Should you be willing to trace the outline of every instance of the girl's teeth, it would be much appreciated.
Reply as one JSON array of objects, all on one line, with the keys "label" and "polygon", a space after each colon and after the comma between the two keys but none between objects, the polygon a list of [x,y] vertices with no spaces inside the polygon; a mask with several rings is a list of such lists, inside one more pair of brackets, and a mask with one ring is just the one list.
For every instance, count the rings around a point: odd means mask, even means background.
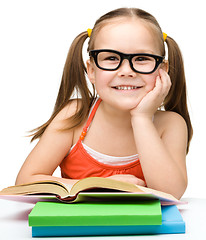
[{"label": "girl's teeth", "polygon": [[136,89],[139,87],[133,86],[127,86],[129,87],[125,86],[117,86],[116,88],[119,90],[129,90]]}]

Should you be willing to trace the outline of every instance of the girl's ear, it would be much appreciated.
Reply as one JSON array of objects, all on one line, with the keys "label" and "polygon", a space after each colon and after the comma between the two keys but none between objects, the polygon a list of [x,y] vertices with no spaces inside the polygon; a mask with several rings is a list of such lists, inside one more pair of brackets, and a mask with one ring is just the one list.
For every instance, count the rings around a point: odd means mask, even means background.
[{"label": "girl's ear", "polygon": [[161,63],[161,68],[168,73],[169,69],[169,64],[168,60],[163,60],[162,65]]},{"label": "girl's ear", "polygon": [[91,61],[90,59],[86,61],[87,69],[87,74],[89,79],[92,84],[95,84],[95,76],[94,65],[93,61]]}]

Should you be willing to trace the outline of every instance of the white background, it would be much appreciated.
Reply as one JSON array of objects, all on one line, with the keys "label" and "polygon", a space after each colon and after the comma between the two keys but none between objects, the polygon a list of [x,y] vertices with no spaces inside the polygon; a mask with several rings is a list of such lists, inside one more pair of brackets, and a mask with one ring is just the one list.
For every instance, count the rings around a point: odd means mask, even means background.
[{"label": "white background", "polygon": [[206,197],[205,184],[205,169],[206,165],[205,146],[205,136],[206,132],[205,121],[206,81],[205,73],[206,67],[206,53],[205,26],[206,18],[204,0],[189,1],[185,0],[180,1],[150,0],[108,0],[100,1],[94,0],[90,1],[52,0],[0,0],[0,141],[0,189],[14,184],[16,176],[23,162],[36,143],[30,144],[30,139],[26,137],[28,131],[44,123],[51,115],[61,79],[62,72],[67,53],[72,40],[80,33],[93,26],[96,19],[110,10],[121,7],[135,7],[144,9],[155,16],[166,33],[177,41],[182,51],[184,59],[188,90],[189,109],[194,129],[194,133],[189,154],[187,156],[187,161],[189,184],[184,197]]}]

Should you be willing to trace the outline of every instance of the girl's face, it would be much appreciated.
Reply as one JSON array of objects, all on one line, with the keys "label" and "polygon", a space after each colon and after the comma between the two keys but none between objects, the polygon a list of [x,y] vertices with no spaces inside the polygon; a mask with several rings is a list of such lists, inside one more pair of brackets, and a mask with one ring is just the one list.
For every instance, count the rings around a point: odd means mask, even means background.
[{"label": "girl's face", "polygon": [[[154,72],[150,74],[141,74],[134,71],[131,68],[128,60],[124,59],[120,67],[114,71],[108,71],[99,69],[96,65],[93,60],[87,60],[87,70],[89,79],[95,86],[96,90],[103,102],[108,104],[121,110],[128,111],[137,106],[143,97],[154,88],[157,75],[158,77],[158,69]],[[151,27],[147,25],[142,21],[138,19],[119,18],[112,21],[104,26],[97,34],[94,45],[94,49],[109,49],[128,54],[137,53],[147,53],[161,56],[159,46]]]}]

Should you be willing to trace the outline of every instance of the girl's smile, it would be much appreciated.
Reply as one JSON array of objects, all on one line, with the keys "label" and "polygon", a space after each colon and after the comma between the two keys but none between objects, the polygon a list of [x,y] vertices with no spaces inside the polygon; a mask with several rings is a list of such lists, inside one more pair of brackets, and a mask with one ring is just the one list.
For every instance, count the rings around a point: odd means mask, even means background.
[{"label": "girl's smile", "polygon": [[142,87],[140,86],[135,86],[129,85],[131,86],[119,85],[121,86],[117,86],[111,87],[118,90],[134,90],[139,89]]}]

